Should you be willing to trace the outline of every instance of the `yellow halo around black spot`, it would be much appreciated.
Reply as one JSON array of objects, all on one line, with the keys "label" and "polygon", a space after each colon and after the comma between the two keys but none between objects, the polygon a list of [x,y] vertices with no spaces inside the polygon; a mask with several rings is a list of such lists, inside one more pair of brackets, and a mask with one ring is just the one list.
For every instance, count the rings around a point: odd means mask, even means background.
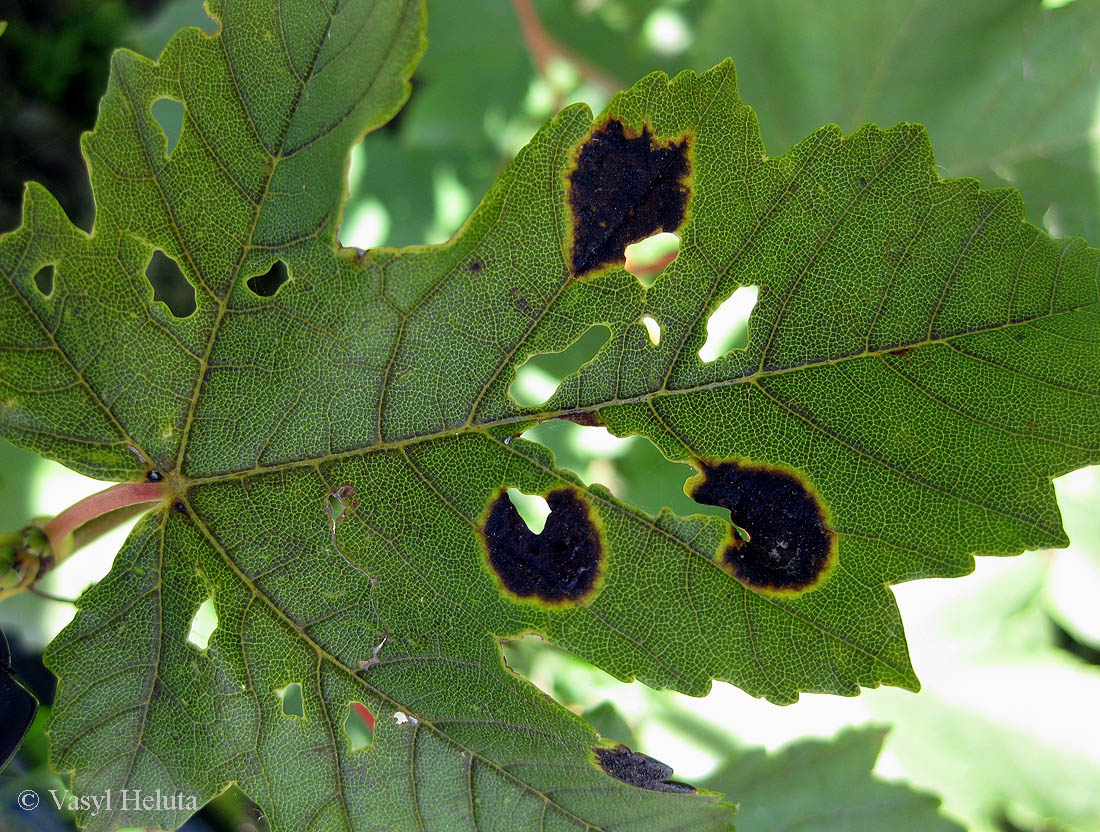
[{"label": "yellow halo around black spot", "polygon": [[582,277],[624,261],[626,246],[663,231],[672,232],[684,224],[690,193],[690,148],[687,134],[669,142],[658,142],[646,125],[638,135],[614,117],[594,127],[588,138],[577,150],[573,166],[566,174],[567,196],[571,214],[572,238],[570,270],[575,277]]},{"label": "yellow halo around black spot", "polygon": [[699,459],[697,466],[700,472],[685,485],[685,492],[698,502],[728,509],[735,527],[716,557],[717,565],[754,590],[777,595],[796,595],[818,587],[835,566],[837,558],[837,536],[830,526],[826,507],[803,473],[793,468],[744,460],[711,462]]},{"label": "yellow halo around black spot", "polygon": [[527,526],[504,489],[499,489],[489,503],[481,530],[488,566],[506,592],[518,599],[553,605],[568,605],[590,600],[600,586],[606,546],[598,518],[578,488],[566,487],[549,491],[544,497],[551,510],[541,533],[535,534]]}]

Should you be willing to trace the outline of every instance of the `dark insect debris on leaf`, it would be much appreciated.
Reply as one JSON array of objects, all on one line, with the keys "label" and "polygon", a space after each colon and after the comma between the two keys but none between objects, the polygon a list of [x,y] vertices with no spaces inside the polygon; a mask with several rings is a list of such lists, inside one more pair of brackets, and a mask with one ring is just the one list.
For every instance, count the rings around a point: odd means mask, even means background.
[{"label": "dark insect debris on leaf", "polygon": [[602,770],[609,776],[636,787],[660,792],[693,793],[697,791],[694,787],[684,783],[668,780],[673,773],[673,768],[642,753],[635,752],[623,745],[610,748],[597,747],[593,749]]}]

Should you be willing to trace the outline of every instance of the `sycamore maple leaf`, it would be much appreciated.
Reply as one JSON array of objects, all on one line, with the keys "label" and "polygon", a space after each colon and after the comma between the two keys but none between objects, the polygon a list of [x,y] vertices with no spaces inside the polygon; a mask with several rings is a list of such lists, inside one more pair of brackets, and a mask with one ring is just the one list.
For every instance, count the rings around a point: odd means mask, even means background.
[{"label": "sycamore maple leaf", "polygon": [[[92,234],[74,227],[44,188],[27,186],[23,226],[0,241],[0,435],[106,481],[159,481],[163,498],[135,527],[106,578],[82,596],[77,616],[46,654],[60,682],[51,730],[51,759],[80,793],[157,788],[208,799],[233,782],[262,805],[275,829],[476,828],[724,829],[732,808],[673,779],[667,766],[606,741],[503,666],[498,640],[532,631],[619,677],[701,696],[717,678],[782,703],[807,690],[849,694],[882,683],[917,688],[889,583],[969,572],[974,556],[1065,544],[1050,478],[1100,459],[1097,253],[1080,240],[1054,241],[1024,222],[1017,193],[939,179],[921,126],[821,128],[780,157],[767,159],[753,112],[739,100],[731,62],[703,74],[652,75],[615,97],[596,121],[586,106],[570,106],[536,133],[452,241],[442,246],[354,251],[336,244],[348,148],[398,109],[422,48],[423,8],[418,0],[301,4],[221,1],[209,4],[220,31],[178,33],[156,62],[119,51],[95,129],[83,139],[98,210]],[[648,438],[669,458],[695,466],[687,491],[732,517],[649,515],[557,468],[548,450],[515,436],[551,418],[569,418]],[[521,407],[507,393],[517,367],[534,354],[561,351],[596,324],[610,328],[608,342],[541,407]],[[698,356],[709,314],[740,285],[761,287],[747,346],[705,364]],[[648,289],[622,268],[623,245],[662,230],[681,236],[680,254]],[[157,250],[176,262],[195,293],[195,312],[180,319],[154,297],[144,271]],[[183,823],[186,805],[141,812],[118,805],[82,820],[92,829]],[[553,513],[538,536],[520,521],[505,489],[545,495]],[[164,97],[184,105],[184,129],[171,153],[150,107]],[[377,717],[372,745],[354,751],[342,727],[359,702]],[[209,597],[220,621],[205,651],[186,642],[190,620]],[[257,295],[248,282],[283,262],[290,278],[272,294]],[[279,694],[298,685],[303,715],[285,714]],[[47,266],[55,270],[48,294],[34,280]],[[658,345],[649,338],[643,317],[661,327]]]}]

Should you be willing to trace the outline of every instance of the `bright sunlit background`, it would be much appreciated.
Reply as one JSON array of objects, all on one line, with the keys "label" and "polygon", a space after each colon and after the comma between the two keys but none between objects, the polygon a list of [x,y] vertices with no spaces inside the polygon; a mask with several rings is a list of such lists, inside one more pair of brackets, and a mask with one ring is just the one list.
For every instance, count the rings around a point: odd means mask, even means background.
[{"label": "bright sunlit background", "polygon": [[[920,581],[894,588],[923,690],[918,695],[895,689],[869,690],[854,698],[808,695],[795,705],[776,707],[722,683],[701,700],[622,683],[531,636],[505,647],[508,663],[561,703],[589,717],[603,733],[669,763],[684,780],[702,777],[735,748],[756,744],[771,749],[808,736],[831,737],[844,726],[874,723],[892,726],[876,771],[884,778],[901,779],[943,796],[945,811],[978,832],[1100,831],[1100,469],[1089,467],[1055,482],[1071,546],[1066,550],[1031,552],[1012,558],[979,558],[974,574],[961,579]],[[725,33],[708,24],[734,0],[548,0],[531,6],[560,49],[532,59],[513,5],[499,0],[431,0],[430,46],[404,113],[353,150],[348,171],[349,199],[340,233],[343,245],[362,247],[446,242],[505,164],[545,120],[566,104],[584,100],[598,113],[615,89],[654,69],[705,68],[727,52],[739,61],[746,102],[758,107],[768,148],[777,154],[798,116],[771,102],[784,101],[784,84],[820,70],[817,64],[757,67],[754,74],[740,64],[741,44],[759,31],[781,38],[764,13]],[[1019,126],[989,114],[982,130],[1014,136],[970,165],[951,142],[961,128],[917,95],[892,107],[930,126],[944,175],[976,175],[989,185],[1016,184],[1023,190],[1029,218],[1053,233],[1084,233],[1100,244],[1100,143],[1098,53],[1091,67],[1073,77],[1074,97],[1065,91],[1065,79],[1040,72],[1037,79],[1076,108],[1044,116],[1055,139],[1029,140]],[[552,447],[561,465],[654,513],[666,504],[681,513],[702,510],[681,492],[690,469],[666,461],[644,439],[616,439],[605,430],[554,422],[525,434]],[[180,24],[208,25],[197,0],[168,3],[50,3],[11,21],[0,45],[10,70],[31,38],[25,32],[76,31],[93,67],[118,40],[153,55]],[[20,528],[31,516],[54,514],[104,485],[3,445],[0,449],[0,516],[4,530]],[[14,75],[1,81],[0,138],[7,148],[29,112],[54,121],[71,141],[62,152],[75,154],[75,134],[91,125],[94,109],[56,92]],[[0,605],[0,624],[26,655],[38,653],[73,616],[73,605],[24,595]],[[520,403],[537,404],[549,398],[563,377],[592,357],[609,333],[596,326],[563,354],[536,357],[520,368],[510,391]],[[76,555],[43,581],[43,590],[71,599],[106,573],[129,528],[121,528]],[[711,318],[700,359],[708,362],[743,344],[757,287],[747,285],[725,300]],[[79,172],[44,169],[20,173],[49,182],[73,216],[90,217],[83,183],[65,187]],[[680,242],[662,234],[630,255],[640,280],[650,281]],[[40,717],[16,775],[48,781]],[[972,79],[961,76],[940,82],[947,112],[953,95],[964,101]],[[532,525],[544,521],[546,506],[517,492],[512,496]],[[92,26],[108,5],[126,21],[107,38]],[[196,619],[191,639],[202,645],[217,621],[206,607]],[[1019,66],[1019,84],[1031,81],[1030,57],[1005,53],[1005,65]],[[796,2],[785,0],[783,26],[797,27]],[[1073,14],[1074,2],[1048,2],[1048,14]],[[247,821],[200,827],[242,829],[263,824],[250,814]],[[661,337],[660,321],[639,321],[655,344]],[[32,152],[15,150],[16,162],[33,165]],[[878,119],[866,100],[853,112]],[[990,7],[1027,9],[1029,3],[989,3]],[[1097,45],[1064,43],[1066,54]],[[1073,194],[1055,201],[1043,186]],[[772,71],[774,89],[758,79]],[[942,48],[931,38],[919,48]]]}]

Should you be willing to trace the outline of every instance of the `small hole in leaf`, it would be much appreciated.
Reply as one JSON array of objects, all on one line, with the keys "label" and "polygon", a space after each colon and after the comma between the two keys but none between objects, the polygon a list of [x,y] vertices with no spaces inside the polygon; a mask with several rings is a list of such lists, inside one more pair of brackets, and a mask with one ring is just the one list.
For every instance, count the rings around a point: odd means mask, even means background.
[{"label": "small hole in leaf", "polygon": [[708,364],[733,349],[744,348],[748,341],[748,321],[758,297],[758,287],[754,285],[740,287],[710,315],[707,324],[708,337],[699,352],[700,360]]},{"label": "small hole in leaf", "polygon": [[610,337],[610,330],[605,326],[597,325],[591,327],[567,348],[561,352],[536,355],[520,366],[508,392],[518,404],[528,406],[539,405],[549,400],[563,380],[593,358]]},{"label": "small hole in leaf", "polygon": [[675,233],[661,232],[636,243],[627,246],[625,250],[625,269],[639,279],[643,286],[650,288],[659,274],[678,256],[681,240]]},{"label": "small hole in leaf", "polygon": [[173,315],[178,318],[184,318],[193,313],[196,307],[194,288],[184,275],[176,262],[157,249],[146,269],[146,276],[154,289],[154,301],[160,301],[166,304]]},{"label": "small hole in leaf", "polygon": [[300,683],[291,683],[285,687],[276,691],[281,701],[283,714],[289,716],[303,717],[304,713],[302,687]]},{"label": "small hole in leaf", "polygon": [[184,107],[182,102],[169,98],[160,98],[152,103],[151,112],[153,116],[166,135],[165,157],[170,156],[176,147],[182,130],[184,115]]},{"label": "small hole in leaf", "polygon": [[511,502],[530,531],[535,534],[541,534],[551,510],[545,498],[539,495],[532,495],[526,494],[514,488],[508,488],[507,493]]},{"label": "small hole in leaf", "polygon": [[647,316],[642,318],[642,323],[645,327],[650,341],[654,346],[659,346],[661,339],[661,330],[660,326],[654,318]]},{"label": "small hole in leaf", "polygon": [[218,624],[218,618],[212,597],[208,597],[197,609],[191,623],[187,641],[200,650],[206,650],[210,639]]},{"label": "small hole in leaf", "polygon": [[350,702],[347,717],[344,724],[344,730],[350,744],[352,752],[357,752],[363,750],[369,746],[373,740],[374,716],[361,702]]},{"label": "small hole in leaf", "polygon": [[51,264],[40,269],[34,276],[35,285],[44,297],[48,297],[52,294],[54,285],[55,267]]},{"label": "small hole in leaf", "polygon": [[329,492],[326,496],[327,511],[333,523],[338,523],[344,519],[347,508],[346,503],[337,495]]},{"label": "small hole in leaf", "polygon": [[273,297],[279,289],[289,278],[288,270],[286,264],[281,260],[275,262],[265,274],[252,277],[247,282],[248,287],[256,294],[262,297]]}]

